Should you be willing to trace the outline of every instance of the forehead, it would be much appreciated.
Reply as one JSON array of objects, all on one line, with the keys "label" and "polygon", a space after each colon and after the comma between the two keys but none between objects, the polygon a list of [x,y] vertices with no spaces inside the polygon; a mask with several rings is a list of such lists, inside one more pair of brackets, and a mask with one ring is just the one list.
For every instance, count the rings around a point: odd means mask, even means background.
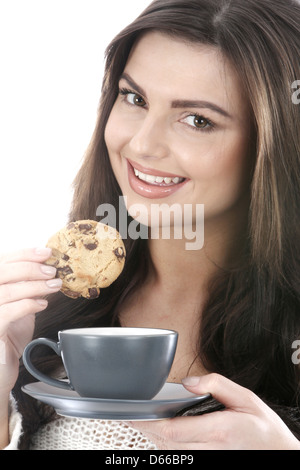
[{"label": "forehead", "polygon": [[148,93],[160,91],[165,98],[170,100],[180,98],[197,100],[202,99],[210,100],[223,107],[231,113],[235,110],[241,112],[248,110],[242,84],[233,66],[217,47],[199,43],[194,43],[159,32],[153,31],[147,33],[140,37],[133,47],[124,70]]}]

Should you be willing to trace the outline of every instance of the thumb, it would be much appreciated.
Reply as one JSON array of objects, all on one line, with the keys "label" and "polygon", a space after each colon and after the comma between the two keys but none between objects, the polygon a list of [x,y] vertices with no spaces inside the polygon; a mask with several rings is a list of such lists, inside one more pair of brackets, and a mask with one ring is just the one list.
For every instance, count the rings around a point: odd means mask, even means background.
[{"label": "thumb", "polygon": [[253,413],[258,408],[265,407],[261,399],[248,389],[237,384],[224,376],[214,373],[199,377],[188,377],[182,380],[182,384],[192,393],[199,394],[210,393],[213,397],[227,408],[237,411],[249,412]]}]

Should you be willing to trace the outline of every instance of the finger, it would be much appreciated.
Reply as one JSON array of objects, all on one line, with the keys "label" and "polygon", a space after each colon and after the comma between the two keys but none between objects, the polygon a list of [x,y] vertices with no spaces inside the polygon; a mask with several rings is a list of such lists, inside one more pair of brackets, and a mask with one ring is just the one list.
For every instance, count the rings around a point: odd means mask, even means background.
[{"label": "finger", "polygon": [[13,263],[9,263],[0,265],[0,284],[31,280],[47,279],[56,275],[56,268],[46,265],[34,262],[17,262]]},{"label": "finger", "polygon": [[62,285],[62,279],[57,278],[44,281],[30,281],[11,284],[5,284],[0,286],[0,306],[4,305],[4,304],[17,301],[22,299],[31,298],[42,297],[51,293],[59,291]]},{"label": "finger", "polygon": [[47,300],[43,299],[23,299],[18,301],[7,304],[0,307],[0,336],[6,329],[8,324],[16,321],[28,315],[37,313],[45,309],[48,304]]},{"label": "finger", "polygon": [[204,443],[216,439],[215,433],[224,428],[224,412],[216,411],[216,412],[200,416],[176,417],[171,419],[156,421],[139,421],[127,423],[132,427],[156,439],[162,440],[165,442],[179,442],[183,443],[202,442]]},{"label": "finger", "polygon": [[196,449],[226,448],[230,442],[228,439],[229,434],[228,423],[225,416],[234,411],[218,411],[213,413],[207,414],[201,416],[181,417],[173,418],[168,420],[154,421],[139,421],[127,423],[128,425],[139,431],[144,435],[160,449],[175,450]]},{"label": "finger", "polygon": [[221,375],[214,373],[199,377],[188,377],[182,380],[183,385],[191,392],[197,394],[210,393],[213,397],[227,408],[237,411],[248,413],[253,413],[253,411],[265,406],[258,396],[248,389],[241,386]]},{"label": "finger", "polygon": [[0,255],[0,263],[11,263],[19,261],[33,261],[40,262],[44,261],[50,257],[52,252],[51,248],[45,247],[40,248],[27,248],[23,249],[10,253]]}]

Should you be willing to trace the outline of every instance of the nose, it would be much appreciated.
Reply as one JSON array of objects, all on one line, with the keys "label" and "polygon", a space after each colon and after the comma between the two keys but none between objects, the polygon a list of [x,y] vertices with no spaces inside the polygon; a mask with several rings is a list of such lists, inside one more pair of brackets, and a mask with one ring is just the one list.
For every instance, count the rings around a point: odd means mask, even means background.
[{"label": "nose", "polygon": [[167,141],[167,131],[163,118],[154,113],[152,115],[149,110],[142,121],[139,121],[133,130],[132,136],[129,142],[129,146],[130,156],[139,159],[154,159],[161,159],[167,157],[169,153],[169,147]]}]

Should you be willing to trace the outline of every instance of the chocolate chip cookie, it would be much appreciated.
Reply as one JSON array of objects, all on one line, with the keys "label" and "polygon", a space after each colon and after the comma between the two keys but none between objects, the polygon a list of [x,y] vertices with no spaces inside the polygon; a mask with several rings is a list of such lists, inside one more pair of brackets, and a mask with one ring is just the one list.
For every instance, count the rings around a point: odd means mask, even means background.
[{"label": "chocolate chip cookie", "polygon": [[111,283],[115,281],[122,271],[125,263],[125,248],[122,240],[118,232],[113,228],[101,223],[91,220],[81,220],[70,223],[51,237],[46,245],[52,249],[52,255],[46,263],[57,268],[57,277],[61,278],[63,282],[61,290],[66,296],[73,298],[84,297],[88,299],[93,299],[98,297],[100,293],[100,288],[108,287]]}]

